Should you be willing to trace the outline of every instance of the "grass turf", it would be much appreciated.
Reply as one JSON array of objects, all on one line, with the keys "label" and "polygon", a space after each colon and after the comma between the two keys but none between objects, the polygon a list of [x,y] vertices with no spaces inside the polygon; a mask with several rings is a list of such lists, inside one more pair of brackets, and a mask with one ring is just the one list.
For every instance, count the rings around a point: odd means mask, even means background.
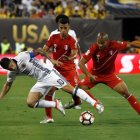
[{"label": "grass turf", "polygon": [[[140,134],[140,118],[130,106],[125,99],[124,99],[119,95],[107,87],[102,84],[96,86],[94,89],[90,90],[94,96],[101,100],[105,107],[105,111],[102,115],[98,115],[95,109],[94,109],[87,103],[83,102],[82,106],[82,110],[77,110],[73,109],[69,110],[66,110],[66,115],[64,118],[57,110],[53,109],[53,112],[55,123],[51,124],[39,124],[39,121],[43,119],[44,115],[44,109],[31,109],[27,107],[26,102],[26,98],[29,91],[32,86],[35,82],[33,79],[25,76],[20,76],[16,78],[11,89],[4,99],[0,101],[0,139],[3,140],[134,140],[139,140]],[[140,75],[119,75],[125,81],[128,86],[130,91],[140,100],[139,87]],[[93,125],[89,126],[84,126],[80,124],[79,119],[80,113],[86,110],[90,110],[95,116],[95,121]],[[71,96],[61,90],[56,94],[56,98],[61,98],[63,104],[70,100],[71,100]],[[1,89],[6,80],[6,76],[0,76],[0,89]]]}]

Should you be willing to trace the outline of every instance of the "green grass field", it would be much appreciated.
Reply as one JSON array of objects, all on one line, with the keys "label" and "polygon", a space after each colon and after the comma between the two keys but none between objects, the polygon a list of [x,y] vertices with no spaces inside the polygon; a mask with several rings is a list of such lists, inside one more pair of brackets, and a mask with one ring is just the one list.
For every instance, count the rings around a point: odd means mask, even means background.
[{"label": "green grass field", "polygon": [[[94,109],[87,103],[83,102],[82,106],[82,110],[77,110],[73,109],[69,110],[66,110],[66,115],[64,118],[55,108],[53,114],[54,115],[55,123],[49,124],[40,124],[39,121],[43,119],[44,115],[44,109],[32,109],[27,107],[26,102],[26,98],[29,91],[32,86],[35,82],[33,79],[25,76],[20,76],[16,78],[16,79],[11,89],[4,99],[0,101],[0,139],[3,140],[140,140],[140,117],[136,113],[130,106],[126,100],[116,93],[107,87],[102,84],[98,85],[94,89],[90,90],[96,98],[97,97],[103,103],[105,107],[105,111],[102,115],[98,115],[95,109]],[[130,91],[140,100],[140,75],[120,75],[120,77],[124,79],[128,86]],[[90,110],[95,116],[95,121],[93,125],[89,126],[84,126],[80,124],[79,119],[80,113],[86,110]],[[71,96],[64,92],[60,91],[56,93],[56,98],[61,98],[63,104],[70,100],[71,100]],[[0,76],[0,89],[1,89],[6,80],[6,76]]]}]

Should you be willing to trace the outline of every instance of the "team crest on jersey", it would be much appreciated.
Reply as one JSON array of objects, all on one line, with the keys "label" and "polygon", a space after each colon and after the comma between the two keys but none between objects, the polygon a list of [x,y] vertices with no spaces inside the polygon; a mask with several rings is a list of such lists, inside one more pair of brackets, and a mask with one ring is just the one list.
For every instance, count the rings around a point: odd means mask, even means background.
[{"label": "team crest on jersey", "polygon": [[109,54],[112,55],[113,54],[113,50],[109,51]]},{"label": "team crest on jersey", "polygon": [[53,51],[56,52],[57,44],[54,44],[53,47]]},{"label": "team crest on jersey", "polygon": [[64,48],[66,50],[68,50],[68,45],[65,45]]},{"label": "team crest on jersey", "polygon": [[23,69],[27,66],[26,65],[24,62],[21,66],[22,70]]},{"label": "team crest on jersey", "polygon": [[99,62],[100,56],[99,54],[96,55],[97,61],[98,62]]},{"label": "team crest on jersey", "polygon": [[54,47],[57,47],[57,44],[54,44]]}]

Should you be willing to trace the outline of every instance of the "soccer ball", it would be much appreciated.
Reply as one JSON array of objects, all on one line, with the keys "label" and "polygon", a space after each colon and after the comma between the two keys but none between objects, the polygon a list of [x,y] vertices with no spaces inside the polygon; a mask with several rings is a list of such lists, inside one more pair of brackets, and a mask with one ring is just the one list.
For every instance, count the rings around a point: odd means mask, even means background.
[{"label": "soccer ball", "polygon": [[93,114],[94,113],[92,113],[89,111],[85,111],[83,112],[82,112],[79,118],[79,120],[82,124],[83,125],[90,125],[94,122],[95,118]]}]

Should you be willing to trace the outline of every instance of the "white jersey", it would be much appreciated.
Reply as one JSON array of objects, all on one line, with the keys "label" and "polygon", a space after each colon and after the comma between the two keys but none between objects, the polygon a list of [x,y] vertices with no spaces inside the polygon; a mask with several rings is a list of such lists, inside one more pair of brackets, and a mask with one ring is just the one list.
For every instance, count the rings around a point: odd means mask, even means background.
[{"label": "white jersey", "polygon": [[[75,39],[75,40],[77,44],[77,39],[75,31],[70,29],[68,32],[69,35]],[[50,35],[50,37],[55,34],[59,34],[61,32],[57,29],[53,31],[52,31]]]},{"label": "white jersey", "polygon": [[17,63],[18,69],[15,71],[9,71],[7,76],[7,80],[8,82],[12,82],[14,80],[17,73],[23,73],[30,76],[35,78],[36,79],[38,80],[36,81],[41,81],[45,76],[51,72],[53,68],[48,65],[47,65],[40,60],[36,59],[34,56],[33,52],[23,52],[19,53],[16,57],[12,58],[17,61]]}]

